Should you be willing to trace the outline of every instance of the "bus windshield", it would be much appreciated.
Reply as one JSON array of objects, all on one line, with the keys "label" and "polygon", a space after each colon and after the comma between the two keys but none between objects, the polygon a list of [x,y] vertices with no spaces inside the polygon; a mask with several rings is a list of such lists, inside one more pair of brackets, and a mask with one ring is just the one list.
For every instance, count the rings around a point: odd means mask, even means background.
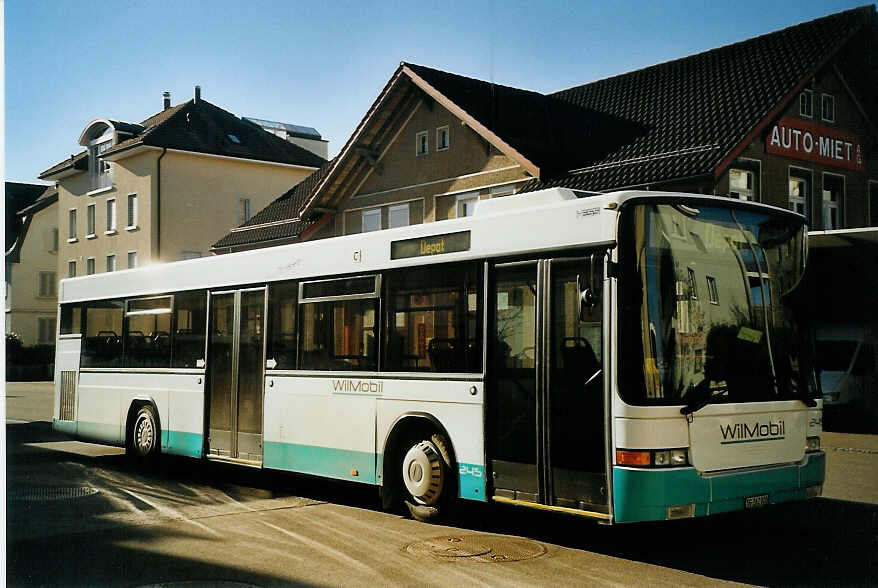
[{"label": "bus windshield", "polygon": [[620,367],[620,394],[627,403],[635,405],[686,405],[691,408],[707,404],[813,398],[818,394],[812,368],[813,347],[810,329],[804,328],[797,311],[805,262],[805,224],[793,218],[746,209],[710,205],[696,206],[669,204],[636,204],[625,208],[620,229],[620,345],[620,361],[632,367]]}]

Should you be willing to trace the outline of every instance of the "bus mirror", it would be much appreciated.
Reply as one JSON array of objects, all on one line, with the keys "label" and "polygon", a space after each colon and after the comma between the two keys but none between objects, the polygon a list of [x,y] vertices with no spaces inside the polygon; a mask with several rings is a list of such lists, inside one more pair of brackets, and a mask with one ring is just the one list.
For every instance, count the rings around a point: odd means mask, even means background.
[{"label": "bus mirror", "polygon": [[586,288],[580,292],[580,299],[579,321],[584,323],[595,307],[594,296],[593,292],[590,288]]},{"label": "bus mirror", "polygon": [[596,256],[593,252],[585,261],[585,273],[577,275],[577,285],[579,296],[579,319],[582,323],[592,314],[599,301],[600,284],[598,272],[595,271]]}]

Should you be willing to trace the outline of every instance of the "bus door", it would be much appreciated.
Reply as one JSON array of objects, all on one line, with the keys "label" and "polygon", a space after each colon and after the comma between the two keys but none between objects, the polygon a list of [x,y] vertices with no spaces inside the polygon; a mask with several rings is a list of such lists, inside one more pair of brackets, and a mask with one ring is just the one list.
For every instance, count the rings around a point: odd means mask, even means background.
[{"label": "bus door", "polygon": [[206,456],[233,459],[261,464],[263,455],[262,441],[263,427],[263,389],[265,362],[265,342],[266,288],[259,288],[217,292],[211,292],[208,359],[207,427],[208,435]]},{"label": "bus door", "polygon": [[[602,358],[602,302],[599,288],[591,290],[594,296],[585,304],[582,294],[587,287],[589,259],[548,259],[539,261],[498,265],[494,269],[492,282],[492,338],[489,361],[492,373],[488,410],[489,432],[488,447],[495,499],[502,501],[522,501],[600,513],[607,513],[605,422]],[[590,277],[592,284],[601,284],[603,255],[594,255],[595,274]]]}]

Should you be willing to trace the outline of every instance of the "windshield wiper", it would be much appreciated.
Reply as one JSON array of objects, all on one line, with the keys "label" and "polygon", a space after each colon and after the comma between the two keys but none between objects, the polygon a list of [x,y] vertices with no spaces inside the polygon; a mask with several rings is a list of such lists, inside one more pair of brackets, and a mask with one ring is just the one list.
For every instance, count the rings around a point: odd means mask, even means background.
[{"label": "windshield wiper", "polygon": [[[713,395],[709,387],[705,385],[690,385],[683,395],[689,399],[686,405],[680,409],[680,414],[687,415],[696,412],[711,403]],[[693,397],[689,398],[691,394]]]},{"label": "windshield wiper", "polygon": [[813,408],[817,406],[817,400],[807,395],[807,389],[801,394],[794,394],[793,386],[788,381],[785,385],[781,386],[779,381],[775,380],[778,388],[783,390],[790,399],[799,400],[804,403],[806,407]]},{"label": "windshield wiper", "polygon": [[702,409],[710,403],[710,398],[701,398],[691,402],[680,409],[680,414],[684,415],[688,415]]}]

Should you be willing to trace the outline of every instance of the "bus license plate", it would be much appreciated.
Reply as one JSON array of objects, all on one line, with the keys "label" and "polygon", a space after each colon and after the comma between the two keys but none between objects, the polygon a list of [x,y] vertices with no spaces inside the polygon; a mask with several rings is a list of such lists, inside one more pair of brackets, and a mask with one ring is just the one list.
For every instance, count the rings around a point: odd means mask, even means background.
[{"label": "bus license plate", "polygon": [[753,496],[745,498],[745,508],[756,508],[765,506],[769,504],[769,494],[763,494],[761,495]]}]

